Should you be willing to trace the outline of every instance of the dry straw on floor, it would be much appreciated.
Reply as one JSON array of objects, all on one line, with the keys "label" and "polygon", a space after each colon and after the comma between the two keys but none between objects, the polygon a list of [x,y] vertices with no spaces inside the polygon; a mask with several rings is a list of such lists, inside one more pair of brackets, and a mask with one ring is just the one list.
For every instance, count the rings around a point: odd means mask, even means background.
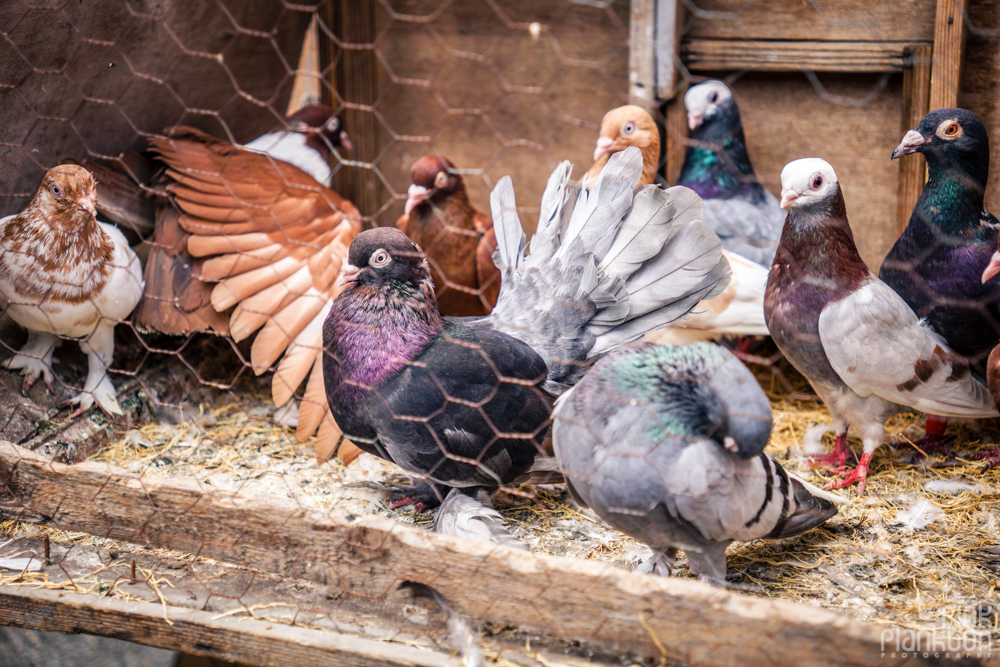
[{"label": "dry straw on floor", "polygon": [[[838,492],[855,500],[830,522],[797,538],[776,542],[762,541],[733,545],[728,552],[729,583],[742,592],[838,609],[861,620],[945,633],[988,635],[1000,642],[1000,596],[997,583],[1000,570],[1000,470],[981,473],[982,465],[968,454],[989,449],[976,425],[951,425],[957,457],[949,461],[938,455],[911,463],[912,442],[922,434],[923,417],[904,413],[888,423],[888,440],[904,443],[880,448],[874,458],[865,496],[855,497],[852,489]],[[297,442],[292,432],[276,422],[266,379],[246,378],[228,393],[201,387],[190,394],[192,407],[177,424],[154,423],[129,431],[94,457],[148,477],[175,476],[198,480],[207,485],[244,493],[289,497],[305,505],[352,513],[379,513],[409,524],[428,525],[433,512],[389,511],[371,484],[399,478],[399,469],[367,454],[346,467],[334,462],[316,466],[309,445]],[[597,560],[630,570],[641,556],[643,546],[608,528],[589,511],[578,509],[561,486],[525,489],[525,495],[501,494],[496,503],[517,536],[532,552]],[[775,425],[768,451],[786,467],[818,485],[829,480],[821,471],[811,471],[802,450],[807,430],[818,424],[829,424],[829,414],[820,402],[800,399],[766,367],[755,368],[775,408]],[[50,531],[53,542],[94,541],[90,536]],[[785,369],[792,389],[804,393],[809,387]],[[7,521],[0,531],[12,537],[26,528]],[[676,576],[691,577],[683,557],[678,560]],[[917,508],[924,510],[908,525],[904,523],[905,513]],[[19,582],[46,585],[37,575],[25,575]],[[18,579],[13,574],[0,580],[5,585]],[[860,451],[860,442],[851,438],[852,451]],[[832,433],[823,439],[827,448],[832,447]],[[86,590],[87,582],[76,582],[79,589]]]}]

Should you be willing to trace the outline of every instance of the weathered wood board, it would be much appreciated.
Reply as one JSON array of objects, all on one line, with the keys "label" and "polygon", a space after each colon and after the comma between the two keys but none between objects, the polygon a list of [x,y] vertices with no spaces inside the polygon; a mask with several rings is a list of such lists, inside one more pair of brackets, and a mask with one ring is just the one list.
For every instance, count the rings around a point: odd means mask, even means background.
[{"label": "weathered wood board", "polygon": [[[293,501],[243,496],[183,480],[142,479],[105,464],[84,463],[71,466],[55,463],[15,445],[0,442],[0,505],[2,516],[144,545],[193,553],[283,576],[308,580],[374,599],[383,599],[406,580],[434,586],[457,610],[474,620],[510,624],[552,637],[581,641],[603,650],[630,650],[653,657],[660,655],[685,662],[727,665],[804,664],[820,659],[843,665],[867,665],[878,658],[886,641],[911,632],[898,628],[867,626],[826,610],[780,601],[752,597],[690,581],[630,574],[599,563],[534,555],[497,546],[475,543],[405,527],[379,516],[354,517],[300,506]],[[920,656],[907,656],[901,663],[921,664]]]}]

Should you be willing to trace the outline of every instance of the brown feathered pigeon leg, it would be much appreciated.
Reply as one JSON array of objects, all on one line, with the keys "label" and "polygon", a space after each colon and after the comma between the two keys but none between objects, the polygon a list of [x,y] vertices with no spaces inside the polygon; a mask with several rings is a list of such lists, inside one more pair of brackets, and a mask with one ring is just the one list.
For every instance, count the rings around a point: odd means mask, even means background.
[{"label": "brown feathered pigeon leg", "polygon": [[205,332],[227,335],[229,315],[225,312],[216,312],[211,303],[211,291],[214,285],[202,282],[195,275],[195,262],[186,250],[187,240],[191,235],[184,231],[179,224],[179,212],[172,206],[164,206],[157,213],[156,228],[144,272],[145,289],[143,299],[134,313],[134,322],[141,331],[180,335],[196,332]]}]

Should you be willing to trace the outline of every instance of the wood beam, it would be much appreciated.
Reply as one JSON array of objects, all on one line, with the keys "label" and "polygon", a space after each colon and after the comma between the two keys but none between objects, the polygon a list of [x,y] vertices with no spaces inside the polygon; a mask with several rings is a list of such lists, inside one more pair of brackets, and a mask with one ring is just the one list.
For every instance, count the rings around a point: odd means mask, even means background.
[{"label": "wood beam", "polygon": [[[909,55],[912,66],[904,70],[903,87],[903,109],[900,138],[909,130],[917,126],[929,110],[929,103],[932,60],[932,46],[922,45],[914,48]],[[926,180],[926,161],[922,155],[916,154],[899,161],[898,197],[897,202],[897,229],[900,234],[906,227]]]},{"label": "wood beam", "polygon": [[957,107],[962,63],[966,34],[965,20],[967,0],[938,0],[935,22],[933,59],[930,82],[930,109]]},{"label": "wood beam", "polygon": [[926,43],[877,42],[760,41],[698,39],[682,41],[681,58],[689,69],[699,71],[722,70],[869,72],[898,72],[909,66],[909,52]]},{"label": "wood beam", "polygon": [[[822,608],[746,595],[679,578],[646,576],[625,572],[605,563],[540,555],[445,536],[401,525],[381,516],[350,516],[325,508],[304,507],[294,500],[242,495],[187,480],[137,477],[120,468],[101,463],[59,464],[11,443],[0,442],[0,518],[37,523],[152,547],[183,551],[276,574],[333,585],[353,595],[383,600],[405,580],[432,585],[462,614],[474,621],[508,624],[549,637],[580,641],[602,650],[630,651],[653,658],[663,657],[683,662],[751,665],[808,664],[823,656],[844,666],[874,664],[887,644],[905,638],[921,647],[921,635],[898,627],[866,625]],[[922,664],[918,655],[911,654],[895,664]]]}]

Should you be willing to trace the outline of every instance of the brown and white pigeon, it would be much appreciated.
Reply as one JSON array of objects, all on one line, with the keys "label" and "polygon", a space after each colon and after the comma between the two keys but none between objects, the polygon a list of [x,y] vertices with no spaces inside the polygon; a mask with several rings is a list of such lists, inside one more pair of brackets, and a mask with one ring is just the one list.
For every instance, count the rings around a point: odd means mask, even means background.
[{"label": "brown and white pigeon", "polygon": [[823,460],[843,465],[847,459],[846,436],[851,425],[860,432],[865,448],[857,468],[829,486],[837,488],[858,482],[858,492],[863,493],[873,452],[883,443],[885,420],[905,408],[952,417],[994,417],[999,414],[986,387],[970,373],[968,362],[949,348],[947,342],[914,313],[900,296],[870,272],[857,251],[848,221],[843,195],[833,168],[821,158],[805,158],[788,163],[782,172],[782,207],[789,210],[767,285],[764,309],[771,335],[785,356],[809,381],[830,410],[837,436],[837,450]]},{"label": "brown and white pigeon", "polygon": [[[768,332],[763,314],[764,290],[767,278],[767,269],[757,263],[724,249],[723,253],[732,269],[731,280],[723,292],[716,297],[700,304],[682,320],[648,335],[646,340],[663,344],[685,344],[713,339],[722,336],[766,336]],[[585,187],[594,181],[606,164],[610,156],[631,146],[639,147],[643,160],[643,169],[638,185],[655,184],[660,150],[660,141],[655,120],[643,109],[632,104],[610,110],[604,117],[594,155],[595,162],[581,181]]]},{"label": "brown and white pigeon", "polygon": [[88,358],[88,374],[81,392],[70,400],[78,406],[73,414],[81,414],[96,402],[107,414],[123,414],[108,372],[113,357],[115,324],[128,317],[142,296],[143,284],[140,262],[117,227],[96,221],[96,182],[90,172],[78,165],[61,165],[49,170],[31,204],[21,213],[0,219],[0,304],[12,319],[29,331],[28,343],[2,364],[7,368],[19,370],[25,377],[25,387],[29,387],[41,376],[51,389],[53,353],[61,338],[75,338]]},{"label": "brown and white pigeon", "polygon": [[[272,395],[279,407],[290,401],[308,376],[298,419],[298,437],[304,440],[319,430],[316,446],[317,457],[325,461],[336,451],[341,435],[327,408],[321,368],[322,324],[340,287],[336,283],[350,244],[361,228],[361,217],[354,205],[293,164],[223,142],[193,128],[173,127],[151,143],[168,168],[167,175],[175,181],[167,188],[182,213],[178,223],[183,230],[186,255],[193,258],[193,272],[201,282],[211,285],[210,303],[217,313],[230,313],[228,332],[238,342],[258,332],[251,349],[252,370],[258,375],[273,368]],[[358,451],[346,442],[338,454],[349,461]]]}]

